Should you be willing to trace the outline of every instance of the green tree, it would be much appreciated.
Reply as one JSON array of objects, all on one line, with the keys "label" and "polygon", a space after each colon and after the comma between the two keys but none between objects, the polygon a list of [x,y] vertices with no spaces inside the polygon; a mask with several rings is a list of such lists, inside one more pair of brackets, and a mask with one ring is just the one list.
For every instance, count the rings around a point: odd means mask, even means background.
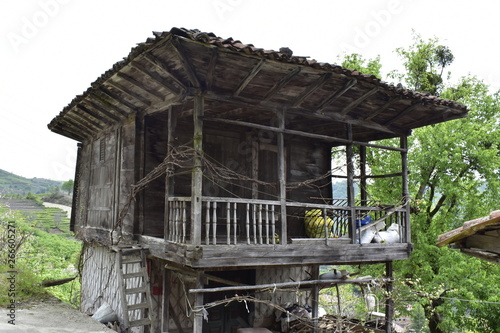
[{"label": "green tree", "polygon": [[352,70],[356,70],[364,74],[368,74],[373,75],[381,79],[381,72],[380,72],[382,65],[380,62],[380,57],[378,56],[374,59],[364,59],[363,55],[357,54],[352,54],[348,55],[345,55],[344,60],[343,58],[341,62],[341,66]]},{"label": "green tree", "polygon": [[[437,38],[431,39],[426,41],[419,35],[414,32],[413,34],[414,43],[408,48],[397,48],[396,53],[403,58],[406,73],[399,73],[396,71],[391,72],[390,76],[398,80],[402,83],[406,83],[407,87],[413,90],[423,92],[427,92],[435,95],[439,95],[444,86],[444,80],[443,76],[445,68],[453,62],[454,57],[450,49],[446,46],[440,44]],[[449,79],[449,71],[446,78]]]},{"label": "green tree", "polygon": [[61,187],[62,190],[65,191],[70,195],[73,190],[74,186],[74,182],[73,180],[69,180],[65,182],[64,182]]},{"label": "green tree", "polygon": [[[500,106],[500,92],[492,94],[485,83],[472,76],[464,77],[455,85],[448,84],[449,73],[445,73],[446,68],[453,60],[453,53],[436,39],[424,40],[416,34],[413,46],[397,49],[398,54],[403,58],[405,73],[392,72],[390,76],[399,80],[410,88],[424,92],[428,92],[463,103],[470,109],[468,118],[461,119],[416,129],[409,139],[410,194],[412,199],[412,241],[415,247],[410,259],[395,263],[396,277],[404,282],[398,291],[406,302],[417,302],[423,309],[431,333],[470,330],[476,332],[500,332],[500,308],[488,302],[500,302],[500,296],[496,290],[500,279],[500,267],[465,255],[449,248],[439,249],[435,246],[438,235],[462,225],[464,221],[487,215],[497,208],[500,162],[500,135],[497,130]],[[378,150],[368,149],[368,158],[373,174],[392,172],[399,163],[397,155]],[[377,199],[383,202],[393,202],[400,186],[395,186],[387,179],[374,179],[369,190],[373,199]],[[387,141],[382,144],[390,145],[396,143]]]}]

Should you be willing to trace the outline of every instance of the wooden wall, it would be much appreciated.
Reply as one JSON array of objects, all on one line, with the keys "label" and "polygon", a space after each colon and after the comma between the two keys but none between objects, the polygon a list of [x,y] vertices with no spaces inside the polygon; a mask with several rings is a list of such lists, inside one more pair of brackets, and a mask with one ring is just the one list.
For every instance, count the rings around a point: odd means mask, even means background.
[{"label": "wooden wall", "polygon": [[[267,284],[284,282],[299,281],[307,280],[311,278],[312,268],[308,266],[299,266],[295,267],[287,266],[282,267],[276,267],[256,270],[256,284]],[[273,291],[257,293],[256,298],[260,299],[279,306],[285,308],[295,304],[303,306],[307,304],[311,305],[310,295],[310,291],[297,289],[296,292],[286,292],[277,290]],[[275,323],[276,316],[275,315],[277,309],[264,303],[255,303],[255,312],[254,327],[272,327]]]},{"label": "wooden wall", "polygon": [[106,301],[121,319],[122,318],[120,308],[120,294],[118,288],[117,274],[115,264],[115,253],[102,246],[85,244],[84,251],[84,262],[81,281],[81,301],[80,308],[82,312],[92,314]]},{"label": "wooden wall", "polygon": [[[78,192],[75,201],[75,231],[82,227],[100,228],[110,230],[116,225],[121,208],[130,200],[129,192],[131,186],[135,181],[135,157],[136,151],[135,124],[133,120],[129,120],[119,127],[111,129],[100,137],[88,142],[83,143],[78,163],[79,163]],[[130,239],[133,233],[134,215],[134,205],[132,204],[129,208],[122,222],[123,231]]]}]

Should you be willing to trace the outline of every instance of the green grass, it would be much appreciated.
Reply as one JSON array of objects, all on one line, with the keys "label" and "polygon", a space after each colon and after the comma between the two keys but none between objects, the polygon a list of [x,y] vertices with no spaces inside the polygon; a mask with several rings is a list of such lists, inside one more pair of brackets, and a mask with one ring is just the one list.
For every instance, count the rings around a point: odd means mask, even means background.
[{"label": "green grass", "polygon": [[[62,210],[55,208],[45,208],[41,211],[19,212],[11,211],[4,207],[0,207],[0,246],[7,250],[9,245],[9,238],[12,238],[13,233],[8,231],[15,225],[15,241],[13,241],[17,248],[14,254],[15,262],[9,261],[9,251],[0,251],[0,305],[6,305],[10,300],[9,294],[10,282],[8,278],[12,275],[7,271],[16,271],[16,293],[15,297],[16,303],[40,297],[48,292],[68,303],[77,307],[80,287],[78,279],[70,283],[54,287],[46,288],[41,287],[42,281],[66,278],[76,276],[82,244],[74,238],[69,229],[69,219],[62,216]],[[61,233],[51,233],[57,227]]]}]

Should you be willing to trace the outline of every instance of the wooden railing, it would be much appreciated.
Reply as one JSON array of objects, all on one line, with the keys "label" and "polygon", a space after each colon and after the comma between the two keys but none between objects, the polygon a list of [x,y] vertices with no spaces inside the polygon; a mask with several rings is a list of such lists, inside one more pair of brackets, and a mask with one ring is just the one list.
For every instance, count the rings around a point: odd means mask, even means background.
[{"label": "wooden railing", "polygon": [[[231,245],[236,244],[273,245],[284,242],[281,232],[281,211],[280,201],[215,197],[202,197],[202,210],[201,243],[207,245]],[[338,199],[334,205],[291,202],[287,202],[287,220],[291,223],[304,223],[306,234],[298,237],[323,238],[350,238],[351,243],[360,243],[364,232],[370,227],[377,227],[377,232],[383,231],[393,224],[398,224],[399,242],[408,242],[406,209],[402,207],[382,206],[366,206],[348,207],[345,202]],[[165,238],[170,241],[181,243],[191,243],[190,237],[191,223],[191,197],[170,197],[168,205],[167,234]],[[368,227],[362,224],[369,220]]]}]

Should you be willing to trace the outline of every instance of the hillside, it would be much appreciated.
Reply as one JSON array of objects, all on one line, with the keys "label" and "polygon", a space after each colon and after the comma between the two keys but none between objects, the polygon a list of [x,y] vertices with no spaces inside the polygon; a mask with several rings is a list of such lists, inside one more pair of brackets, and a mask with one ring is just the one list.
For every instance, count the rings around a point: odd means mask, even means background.
[{"label": "hillside", "polygon": [[28,179],[0,169],[0,194],[16,194],[24,196],[30,193],[34,194],[49,193],[53,188],[61,186],[62,182],[40,178],[34,178]]}]

